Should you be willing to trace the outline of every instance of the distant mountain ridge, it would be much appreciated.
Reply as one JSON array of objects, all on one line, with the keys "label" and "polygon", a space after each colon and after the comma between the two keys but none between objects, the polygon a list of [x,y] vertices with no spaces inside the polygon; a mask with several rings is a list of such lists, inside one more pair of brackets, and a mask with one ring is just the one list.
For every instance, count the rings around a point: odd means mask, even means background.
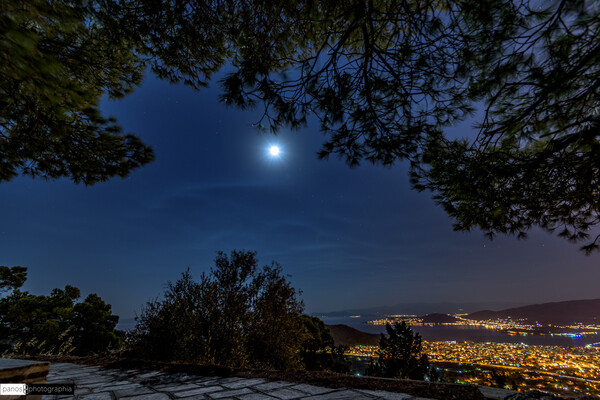
[{"label": "distant mountain ridge", "polygon": [[591,324],[600,324],[600,299],[593,299],[589,300],[578,300],[537,304],[513,308],[497,311],[485,310],[472,313],[466,317],[474,320],[505,319],[509,317],[513,319],[526,319],[531,322],[537,321],[541,324],[550,324],[557,325],[578,323]]},{"label": "distant mountain ridge", "polygon": [[457,322],[457,318],[446,314],[436,313],[431,313],[433,314],[428,314],[420,317],[423,323],[427,324],[432,323],[434,324],[453,323]]},{"label": "distant mountain ridge", "polygon": [[335,345],[355,346],[358,345],[371,345],[375,346],[379,344],[380,335],[363,332],[343,324],[338,324],[336,325],[325,325],[329,329],[334,340]]},{"label": "distant mountain ridge", "polygon": [[495,302],[490,302],[450,303],[449,302],[415,303],[400,303],[393,305],[387,305],[376,307],[349,309],[339,311],[327,312],[311,312],[310,315],[321,317],[329,317],[333,318],[340,317],[346,317],[352,315],[368,315],[372,316],[388,314],[406,314],[423,315],[435,313],[453,314],[459,312],[472,312],[484,309],[505,309],[511,307],[517,307],[524,304],[521,302]]}]

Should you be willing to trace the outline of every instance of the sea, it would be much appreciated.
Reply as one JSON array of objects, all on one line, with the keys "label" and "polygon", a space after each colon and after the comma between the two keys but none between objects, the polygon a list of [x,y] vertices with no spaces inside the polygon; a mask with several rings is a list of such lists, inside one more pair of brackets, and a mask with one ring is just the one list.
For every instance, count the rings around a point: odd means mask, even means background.
[{"label": "sea", "polygon": [[[418,332],[424,341],[442,341],[471,342],[520,343],[531,345],[582,347],[588,345],[600,346],[600,334],[592,335],[569,336],[555,335],[511,335],[494,330],[480,327],[471,327],[456,325],[425,325],[412,327],[414,332]],[[381,313],[377,315],[370,315],[335,317],[316,315],[328,325],[343,324],[364,332],[377,334],[385,333],[385,326],[366,324],[367,321],[381,318]],[[133,329],[135,322],[133,318],[123,318],[116,328],[123,330]]]},{"label": "sea", "polygon": [[[578,347],[582,347],[587,345],[600,344],[600,334],[567,336],[559,335],[511,335],[494,330],[481,327],[472,327],[456,325],[416,325],[412,327],[413,332],[419,333],[424,341],[450,341],[463,342],[467,341],[471,342],[518,343],[532,345]],[[381,315],[375,316],[367,316],[341,317],[335,317],[319,316],[327,325],[344,324],[361,331],[374,334],[385,333],[385,326],[367,324],[366,321],[381,318]]]}]

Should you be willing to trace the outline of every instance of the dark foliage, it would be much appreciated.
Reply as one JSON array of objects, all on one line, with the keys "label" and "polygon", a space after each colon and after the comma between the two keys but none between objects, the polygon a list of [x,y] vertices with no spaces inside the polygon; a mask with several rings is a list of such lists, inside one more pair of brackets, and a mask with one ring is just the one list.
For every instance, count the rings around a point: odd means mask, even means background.
[{"label": "dark foliage", "polygon": [[26,280],[27,276],[27,268],[19,266],[8,267],[4,266],[0,266],[0,291],[7,291],[14,290],[19,288],[23,285]]},{"label": "dark foliage", "polygon": [[386,324],[387,335],[381,334],[379,348],[380,346],[378,361],[370,365],[366,372],[369,375],[379,376],[391,378],[403,378],[421,380],[428,378],[432,370],[426,354],[422,353],[422,339],[418,333],[414,334],[410,326],[403,321],[402,323]]},{"label": "dark foliage", "polygon": [[[485,104],[485,115],[476,138],[471,141],[462,140],[442,141],[431,145],[424,153],[419,167],[413,169],[413,181],[417,189],[433,191],[436,199],[456,221],[456,230],[467,230],[477,227],[485,231],[491,239],[497,232],[525,237],[529,227],[538,226],[574,242],[589,241],[590,229],[599,222],[600,150],[599,129],[600,47],[596,38],[600,35],[600,9],[597,2],[562,0],[543,3],[543,7],[533,7],[533,2],[522,2],[516,10],[522,22],[515,33],[503,41],[503,52],[488,62],[472,81],[469,91],[472,98]],[[596,236],[582,248],[588,253],[598,248],[600,236]]]},{"label": "dark foliage", "polygon": [[255,252],[232,251],[229,257],[223,252],[218,253],[214,267],[209,274],[203,274],[198,282],[193,281],[188,269],[176,283],[169,283],[162,299],[148,302],[138,317],[135,329],[129,333],[128,340],[133,351],[137,356],[164,361],[180,361],[241,367],[273,368],[282,369],[298,366],[297,350],[303,340],[300,316],[304,305],[296,298],[296,292],[282,274],[281,267],[274,263],[259,269]]},{"label": "dark foliage", "polygon": [[350,372],[352,363],[346,360],[344,354],[348,346],[336,346],[329,330],[319,318],[307,315],[303,315],[302,320],[306,334],[306,339],[302,344],[300,351],[300,355],[305,368],[310,371],[328,370],[333,372],[346,373]]},{"label": "dark foliage", "polygon": [[[12,354],[33,355],[46,354],[67,355],[65,354],[80,355],[96,354],[121,346],[123,333],[114,329],[119,318],[111,313],[111,306],[107,304],[96,294],[89,294],[83,302],[75,303],[80,296],[79,289],[68,285],[63,289],[53,289],[49,296],[28,294],[15,287],[10,295],[0,299],[0,352]],[[26,274],[26,267],[16,267],[23,270],[19,273]]]},{"label": "dark foliage", "polygon": [[89,185],[117,176],[125,177],[130,171],[153,160],[153,151],[135,136],[120,134],[120,128],[113,119],[101,116],[98,108],[101,97],[107,94],[112,98],[119,98],[131,92],[141,81],[145,64],[134,51],[133,43],[126,36],[119,34],[120,12],[116,2],[92,1],[91,2],[29,0],[21,2],[0,1],[0,51],[3,61],[0,65],[0,182],[7,181],[20,174],[50,178],[68,177],[75,181]]},{"label": "dark foliage", "polygon": [[334,341],[329,330],[325,325],[323,321],[317,317],[305,315],[302,315],[302,320],[305,331],[308,333],[307,338],[303,343],[302,346],[303,351],[308,352],[315,352],[329,348],[334,347]]},{"label": "dark foliage", "polygon": [[112,314],[110,305],[105,303],[98,295],[93,293],[87,296],[83,302],[76,303],[73,307],[73,314],[72,323],[74,327],[74,339],[73,343],[76,354],[96,354],[101,353],[112,347],[117,347],[123,342],[124,336],[124,332],[115,330],[119,317]]},{"label": "dark foliage", "polygon": [[[431,191],[461,231],[480,227],[491,237],[498,233],[523,236],[535,225],[574,242],[589,240],[590,229],[600,222],[598,142],[600,85],[600,9],[594,1],[558,0],[539,2],[528,0],[321,1],[317,2],[244,0],[222,1],[161,0],[55,1],[0,2],[0,49],[5,61],[0,66],[0,182],[22,173],[49,178],[66,177],[89,185],[117,175],[122,176],[152,160],[152,151],[135,136],[121,134],[116,122],[99,114],[98,103],[104,93],[116,99],[130,93],[140,82],[147,66],[160,78],[201,89],[225,64],[230,68],[221,82],[224,103],[246,108],[260,104],[265,110],[257,126],[275,131],[284,126],[300,129],[310,117],[316,118],[326,136],[320,157],[337,154],[353,166],[364,160],[389,166],[400,160],[410,161],[413,187]],[[477,105],[485,110],[476,138],[456,140],[445,138],[443,130],[472,115]],[[599,247],[599,235],[582,248],[589,253]]]}]

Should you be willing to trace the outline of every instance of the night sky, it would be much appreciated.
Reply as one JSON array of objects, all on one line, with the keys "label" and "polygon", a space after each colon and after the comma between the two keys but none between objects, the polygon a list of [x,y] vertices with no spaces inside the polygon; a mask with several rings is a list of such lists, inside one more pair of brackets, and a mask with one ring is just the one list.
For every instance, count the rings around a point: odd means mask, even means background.
[{"label": "night sky", "polygon": [[[119,178],[87,188],[67,180],[47,181],[22,177],[1,185],[0,210],[0,265],[29,267],[29,278],[23,289],[36,294],[47,294],[53,288],[70,284],[81,288],[83,296],[95,291],[123,318],[131,318],[144,302],[160,294],[168,280],[175,281],[188,266],[195,278],[211,267],[217,250],[247,249],[257,251],[261,265],[279,262],[295,287],[302,290],[307,312],[320,312],[403,303],[458,302],[480,302],[532,303],[600,297],[600,267],[597,254],[586,257],[576,246],[540,231],[532,231],[528,240],[502,237],[489,242],[480,232],[452,232],[452,222],[427,194],[410,190],[405,164],[390,168],[367,164],[351,169],[341,159],[318,160],[316,154],[323,139],[316,122],[297,132],[284,131],[278,136],[258,132],[253,126],[263,109],[243,112],[218,103],[218,85],[198,92],[181,85],[173,86],[148,76],[143,86],[121,101],[104,102],[103,111],[118,118],[125,131],[135,133],[154,148],[157,160],[123,180]],[[268,146],[278,144],[283,152],[278,160],[268,157]],[[452,134],[471,135],[470,124],[464,124]]]}]

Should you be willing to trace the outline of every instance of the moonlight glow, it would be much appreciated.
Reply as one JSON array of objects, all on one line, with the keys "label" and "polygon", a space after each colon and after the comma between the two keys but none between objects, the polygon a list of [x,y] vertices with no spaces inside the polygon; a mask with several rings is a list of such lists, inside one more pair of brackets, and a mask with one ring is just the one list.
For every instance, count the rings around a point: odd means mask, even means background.
[{"label": "moonlight glow", "polygon": [[280,149],[278,146],[274,145],[272,145],[269,149],[269,154],[273,157],[279,157],[280,153]]}]

